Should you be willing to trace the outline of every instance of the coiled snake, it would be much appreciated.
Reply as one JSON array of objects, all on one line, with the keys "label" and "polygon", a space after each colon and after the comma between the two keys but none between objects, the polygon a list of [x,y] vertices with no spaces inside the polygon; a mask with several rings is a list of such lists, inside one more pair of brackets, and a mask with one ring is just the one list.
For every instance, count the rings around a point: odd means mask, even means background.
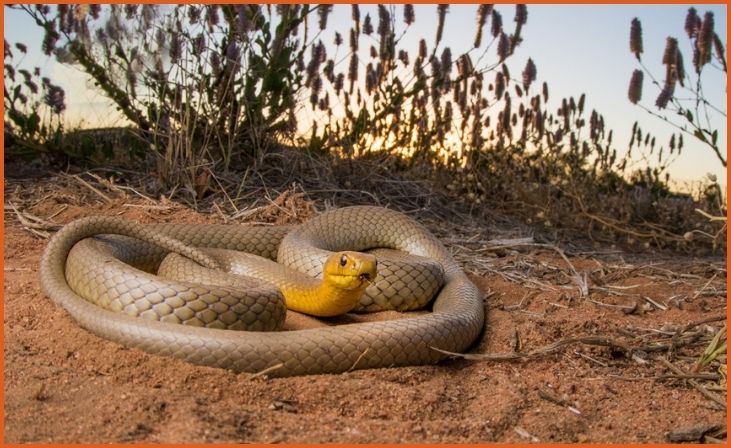
[{"label": "coiled snake", "polygon": [[[436,362],[446,356],[434,348],[446,351],[464,351],[476,338],[483,328],[484,314],[481,294],[442,244],[420,224],[403,214],[379,207],[357,206],[326,212],[295,228],[178,224],[140,225],[114,218],[94,217],[77,220],[65,226],[50,241],[41,259],[40,278],[43,292],[62,307],[84,328],[104,338],[152,353],[179,358],[192,363],[248,372],[259,372],[270,368],[272,376],[344,372],[353,369],[425,364]],[[279,329],[285,311],[282,302],[256,302],[260,284],[254,283],[244,292],[225,287],[162,279],[143,271],[152,271],[159,266],[163,255],[171,251],[190,257],[201,265],[216,266],[221,264],[193,247],[208,247],[248,252],[272,259],[312,276],[321,276],[324,262],[332,251],[388,248],[435,260],[443,267],[444,283],[428,313],[405,319],[359,323],[293,331],[250,331]],[[221,330],[235,315],[251,321],[247,331]],[[107,239],[109,250],[99,252],[99,240]],[[184,303],[183,312],[174,309]],[[176,325],[170,321],[194,325]]]}]

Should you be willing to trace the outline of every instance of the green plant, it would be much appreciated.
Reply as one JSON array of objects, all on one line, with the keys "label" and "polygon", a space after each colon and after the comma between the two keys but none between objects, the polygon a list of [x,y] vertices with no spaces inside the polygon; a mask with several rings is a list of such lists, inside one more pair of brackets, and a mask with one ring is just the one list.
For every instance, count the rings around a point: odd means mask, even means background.
[{"label": "green plant", "polygon": [[254,5],[185,5],[171,6],[139,5],[58,5],[55,9],[45,5],[18,5],[46,31],[42,49],[62,62],[76,65],[85,71],[150,143],[158,162],[157,175],[170,186],[182,181],[188,187],[204,171],[214,166],[226,171],[237,154],[260,155],[280,134],[292,131],[290,123],[303,78],[298,62],[313,42],[308,40],[306,25],[303,37],[297,34],[309,15],[318,11],[325,18],[328,7],[285,5],[261,7]]}]

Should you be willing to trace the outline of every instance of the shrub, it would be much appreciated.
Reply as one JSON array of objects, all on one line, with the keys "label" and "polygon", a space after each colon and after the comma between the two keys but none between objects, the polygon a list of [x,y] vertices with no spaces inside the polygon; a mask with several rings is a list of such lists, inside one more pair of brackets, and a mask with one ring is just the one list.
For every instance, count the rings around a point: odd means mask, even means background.
[{"label": "shrub", "polygon": [[45,31],[43,50],[48,54],[53,54],[62,62],[74,64],[82,68],[150,143],[158,162],[157,174],[167,183],[190,182],[208,165],[219,165],[225,171],[237,153],[258,154],[280,134],[290,130],[290,118],[296,106],[295,98],[302,86],[302,73],[297,62],[310,45],[301,43],[296,32],[308,16],[324,8],[292,5],[262,8],[256,5],[187,5],[169,6],[143,5],[59,5],[53,10],[47,5],[20,5]]},{"label": "shrub", "polygon": [[60,115],[65,109],[65,92],[61,87],[54,85],[50,79],[41,75],[40,67],[29,70],[22,65],[22,57],[19,61],[15,56],[15,51],[24,56],[28,48],[22,43],[16,43],[14,47],[4,40],[4,77],[5,139],[8,150],[20,155],[29,155],[52,152],[58,148],[58,143],[63,134],[63,127]]}]

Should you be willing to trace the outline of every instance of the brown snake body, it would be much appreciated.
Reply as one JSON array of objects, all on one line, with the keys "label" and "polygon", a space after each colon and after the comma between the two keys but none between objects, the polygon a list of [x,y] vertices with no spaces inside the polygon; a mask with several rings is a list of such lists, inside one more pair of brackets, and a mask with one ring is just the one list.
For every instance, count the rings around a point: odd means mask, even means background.
[{"label": "brown snake body", "polygon": [[[484,325],[484,312],[481,294],[442,244],[421,225],[403,214],[383,208],[359,206],[344,208],[325,213],[295,228],[173,224],[143,226],[112,218],[94,217],[72,222],[56,234],[49,243],[41,260],[40,277],[43,292],[66,310],[84,328],[104,338],[152,353],[179,358],[192,363],[248,372],[269,371],[268,375],[277,376],[341,372],[357,369],[434,363],[446,356],[435,349],[453,352],[463,351],[478,337]],[[200,264],[214,266],[218,265],[189,246],[209,247],[240,250],[271,258],[312,276],[321,275],[323,259],[332,251],[389,248],[437,260],[444,269],[444,285],[433,303],[431,313],[406,319],[361,323],[294,331],[236,331],[197,327],[144,319],[109,310],[88,302],[70,287],[67,278],[73,277],[112,303],[125,303],[123,282],[129,283],[129,274],[123,274],[112,264],[95,260],[98,272],[91,276],[68,261],[69,253],[78,241],[100,234],[118,234],[159,243],[165,250],[190,256]],[[179,300],[173,293],[188,297],[192,294],[218,294],[205,286],[161,286],[154,277],[143,281],[133,276],[133,282],[144,283],[142,289],[166,300]],[[284,312],[274,305],[263,314]]]}]

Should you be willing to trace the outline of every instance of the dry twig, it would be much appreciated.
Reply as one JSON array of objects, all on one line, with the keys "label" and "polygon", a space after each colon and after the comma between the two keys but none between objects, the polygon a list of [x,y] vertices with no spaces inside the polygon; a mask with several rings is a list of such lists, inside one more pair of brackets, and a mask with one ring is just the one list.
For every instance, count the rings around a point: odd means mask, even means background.
[{"label": "dry twig", "polygon": [[[711,392],[703,386],[693,379],[687,379],[688,383],[692,386],[707,398],[711,400],[720,406],[724,409],[726,409],[726,401],[717,395]],[[665,358],[662,357],[658,360],[669,369],[676,373],[678,375],[687,375],[689,374],[673,364]]]}]

